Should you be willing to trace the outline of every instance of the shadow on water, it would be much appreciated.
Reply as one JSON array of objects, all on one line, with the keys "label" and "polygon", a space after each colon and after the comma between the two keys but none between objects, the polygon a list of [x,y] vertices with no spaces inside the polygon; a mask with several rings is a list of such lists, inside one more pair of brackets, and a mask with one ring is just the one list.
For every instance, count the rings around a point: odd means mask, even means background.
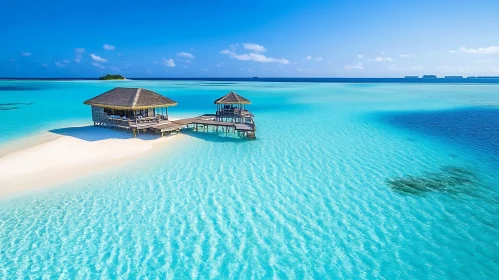
[{"label": "shadow on water", "polygon": [[[124,130],[115,130],[104,127],[98,127],[91,125],[87,126],[75,127],[70,127],[50,130],[49,132],[61,135],[80,139],[86,141],[92,142],[110,139],[128,139],[137,138],[143,140],[153,140],[162,137],[158,134],[149,133],[140,133],[137,137],[133,137],[133,133],[129,132],[128,133]],[[232,133],[225,134],[221,132],[217,133],[211,131],[207,132],[203,131],[194,131],[191,129],[183,129],[182,134],[210,142],[225,142],[240,143],[250,141],[247,139],[241,138]]]},{"label": "shadow on water", "polygon": [[472,108],[463,108],[451,110],[427,111],[399,112],[380,113],[380,120],[393,126],[418,132],[428,135],[436,136],[448,141],[463,145],[473,149],[485,152],[499,160],[499,108],[489,107],[476,107]]},{"label": "shadow on water", "polygon": [[435,172],[429,172],[418,176],[410,175],[389,179],[388,178],[387,183],[393,191],[403,194],[412,195],[422,195],[433,192],[446,193],[452,195],[465,194],[472,195],[474,188],[479,182],[477,175],[468,169],[455,166],[446,166]]},{"label": "shadow on water", "polygon": [[206,141],[220,143],[241,143],[251,141],[255,141],[239,137],[237,135],[230,132],[226,134],[224,133],[226,132],[212,132],[211,130],[207,132],[205,131],[199,130],[201,131],[197,131],[190,129],[184,129],[183,131],[182,129],[182,134],[186,135]]},{"label": "shadow on water", "polygon": [[[49,132],[61,135],[68,136],[91,142],[104,140],[111,139],[129,139],[134,138],[132,133],[128,133],[123,130],[115,130],[108,128],[102,127],[98,127],[91,125],[90,126],[72,127],[57,129],[50,130]],[[137,138],[144,140],[150,140],[157,139],[159,135],[149,134],[140,134]]]}]

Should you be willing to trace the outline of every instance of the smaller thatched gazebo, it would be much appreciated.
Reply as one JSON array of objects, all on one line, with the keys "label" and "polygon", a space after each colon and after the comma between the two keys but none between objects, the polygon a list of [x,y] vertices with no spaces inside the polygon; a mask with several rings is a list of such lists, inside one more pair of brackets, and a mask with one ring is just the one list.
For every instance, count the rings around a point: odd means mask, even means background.
[{"label": "smaller thatched gazebo", "polygon": [[246,108],[246,106],[252,103],[246,98],[234,92],[230,92],[222,97],[215,100],[214,103],[217,105],[216,118],[217,121],[246,122],[246,119],[250,119],[252,121],[253,116]]},{"label": "smaller thatched gazebo", "polygon": [[168,107],[177,105],[177,102],[167,97],[150,90],[142,88],[122,88],[118,87],[103,93],[95,97],[85,101],[84,104],[91,105],[92,109],[92,118],[95,125],[108,125],[116,123],[126,123],[130,124],[130,121],[138,122],[154,120],[160,121],[163,120],[168,120]]}]

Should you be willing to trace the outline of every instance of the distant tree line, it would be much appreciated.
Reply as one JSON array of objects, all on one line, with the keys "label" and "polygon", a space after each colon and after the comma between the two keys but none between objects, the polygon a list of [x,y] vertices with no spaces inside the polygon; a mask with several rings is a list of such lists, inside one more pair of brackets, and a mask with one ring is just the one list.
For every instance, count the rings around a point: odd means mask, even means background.
[{"label": "distant tree line", "polygon": [[104,76],[97,78],[100,80],[123,80],[126,78],[121,75],[117,74],[108,74]]}]

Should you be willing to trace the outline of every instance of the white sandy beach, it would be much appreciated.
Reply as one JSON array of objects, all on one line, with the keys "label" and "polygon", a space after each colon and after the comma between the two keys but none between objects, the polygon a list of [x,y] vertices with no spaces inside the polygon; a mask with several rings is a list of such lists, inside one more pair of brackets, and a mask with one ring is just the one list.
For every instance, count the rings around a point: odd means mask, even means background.
[{"label": "white sandy beach", "polygon": [[125,132],[90,126],[84,126],[57,130],[40,135],[31,139],[26,139],[20,144],[15,143],[4,149],[0,154],[0,197],[18,194],[41,189],[80,178],[105,169],[129,162],[136,158],[161,146],[165,143],[180,140],[184,136],[178,135],[167,137],[159,137],[155,135],[142,135],[138,138],[134,138]]}]

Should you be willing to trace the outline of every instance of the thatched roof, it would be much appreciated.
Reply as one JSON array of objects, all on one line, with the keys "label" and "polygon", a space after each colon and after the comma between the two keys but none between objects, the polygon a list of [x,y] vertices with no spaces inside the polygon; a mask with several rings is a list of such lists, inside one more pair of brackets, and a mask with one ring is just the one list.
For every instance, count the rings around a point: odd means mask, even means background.
[{"label": "thatched roof", "polygon": [[247,99],[241,96],[234,92],[229,92],[228,94],[214,101],[215,104],[251,104],[251,102]]},{"label": "thatched roof", "polygon": [[142,88],[115,88],[110,90],[84,102],[84,104],[90,105],[98,107],[117,109],[142,109],[175,106],[179,103],[169,98],[159,94],[153,91]]}]

